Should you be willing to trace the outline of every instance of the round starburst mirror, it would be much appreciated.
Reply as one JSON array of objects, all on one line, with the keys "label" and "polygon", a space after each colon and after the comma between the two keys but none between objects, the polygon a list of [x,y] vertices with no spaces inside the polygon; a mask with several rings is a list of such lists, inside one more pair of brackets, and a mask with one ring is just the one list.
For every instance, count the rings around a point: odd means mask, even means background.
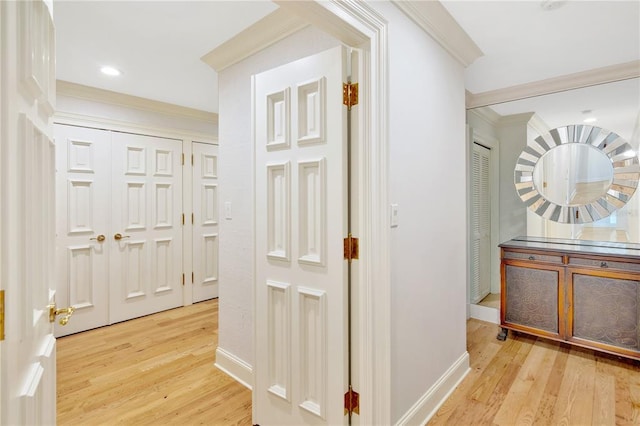
[{"label": "round starburst mirror", "polygon": [[528,208],[545,219],[562,223],[589,223],[605,218],[626,204],[636,191],[640,177],[640,168],[637,154],[631,146],[617,134],[598,127],[585,125],[570,125],[554,129],[530,142],[520,155],[515,166],[514,179],[517,193]]}]

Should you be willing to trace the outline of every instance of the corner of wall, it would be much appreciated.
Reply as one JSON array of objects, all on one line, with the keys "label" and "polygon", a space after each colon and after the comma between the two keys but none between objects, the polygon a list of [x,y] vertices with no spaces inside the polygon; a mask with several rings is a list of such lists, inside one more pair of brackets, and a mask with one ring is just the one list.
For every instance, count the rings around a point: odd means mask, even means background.
[{"label": "corner of wall", "polygon": [[462,381],[470,371],[469,354],[465,351],[463,355],[445,372],[423,396],[419,398],[413,406],[396,422],[396,426],[405,425],[424,425],[430,420]]},{"label": "corner of wall", "polygon": [[219,347],[216,350],[216,357],[215,366],[222,371],[252,391],[253,383],[253,373],[252,366],[242,360],[229,352]]}]

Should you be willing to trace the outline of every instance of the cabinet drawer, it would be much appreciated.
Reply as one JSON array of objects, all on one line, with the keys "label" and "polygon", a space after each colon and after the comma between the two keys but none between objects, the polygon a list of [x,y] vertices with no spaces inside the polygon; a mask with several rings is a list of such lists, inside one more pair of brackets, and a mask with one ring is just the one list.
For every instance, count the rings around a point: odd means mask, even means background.
[{"label": "cabinet drawer", "polygon": [[602,269],[615,269],[619,270],[636,272],[640,272],[640,263],[623,262],[615,261],[610,261],[598,259],[591,259],[585,258],[571,257],[569,260],[569,266],[585,266],[597,268]]},{"label": "cabinet drawer", "polygon": [[510,251],[504,251],[504,258],[507,259],[525,260],[541,262],[546,262],[553,263],[562,264],[562,255],[546,255],[535,253],[518,252]]}]

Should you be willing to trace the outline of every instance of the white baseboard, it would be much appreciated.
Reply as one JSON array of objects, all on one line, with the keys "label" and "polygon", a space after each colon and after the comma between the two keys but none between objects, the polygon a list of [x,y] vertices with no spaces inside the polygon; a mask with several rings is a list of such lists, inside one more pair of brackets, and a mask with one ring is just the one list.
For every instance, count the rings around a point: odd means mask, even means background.
[{"label": "white baseboard", "polygon": [[251,390],[252,389],[253,377],[252,366],[234,355],[219,347],[216,350],[216,357],[215,366],[237,381]]},{"label": "white baseboard", "polygon": [[466,351],[448,370],[397,422],[395,426],[404,425],[425,425],[447,399],[456,387],[466,376],[470,370],[469,363],[469,355]]},{"label": "white baseboard", "polygon": [[470,317],[476,319],[496,324],[500,324],[500,310],[495,308],[474,304],[470,304],[469,309]]}]

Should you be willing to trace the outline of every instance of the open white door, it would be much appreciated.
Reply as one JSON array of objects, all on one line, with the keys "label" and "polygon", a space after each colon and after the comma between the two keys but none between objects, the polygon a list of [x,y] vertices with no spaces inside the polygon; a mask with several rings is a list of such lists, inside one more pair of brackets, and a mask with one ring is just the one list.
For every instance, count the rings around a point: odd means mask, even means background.
[{"label": "open white door", "polygon": [[346,235],[346,108],[342,104],[342,84],[346,79],[346,48],[338,47],[259,74],[254,77],[255,184],[256,270],[255,295],[255,378],[253,396],[255,423],[264,425],[341,424],[346,422],[343,409],[343,396],[347,390],[346,263],[343,259],[343,239]]},{"label": "open white door", "polygon": [[0,75],[1,142],[0,147],[0,251],[1,263],[0,284],[4,293],[5,336],[0,345],[1,362],[0,423],[8,425],[32,425],[55,424],[55,408],[56,344],[49,316],[49,305],[55,302],[53,267],[54,263],[55,209],[54,184],[55,180],[54,151],[51,121],[55,102],[54,29],[51,11],[44,2],[38,0],[26,2],[0,1],[0,44],[1,48]]},{"label": "open white door", "polygon": [[194,303],[218,297],[218,249],[219,245],[218,234],[218,176],[217,171],[218,147],[211,144],[192,142],[192,151],[194,160],[193,169],[193,253],[193,296],[192,300]]}]

